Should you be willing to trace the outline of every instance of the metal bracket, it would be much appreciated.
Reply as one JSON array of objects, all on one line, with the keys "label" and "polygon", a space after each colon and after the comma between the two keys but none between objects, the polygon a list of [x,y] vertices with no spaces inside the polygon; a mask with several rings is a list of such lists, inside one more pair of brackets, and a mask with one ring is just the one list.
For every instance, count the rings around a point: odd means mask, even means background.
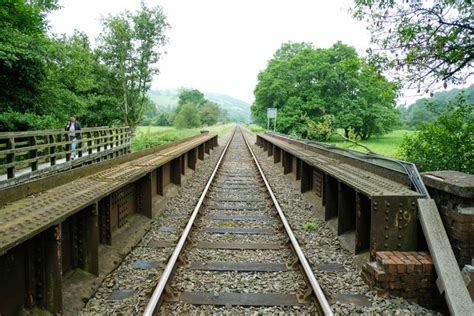
[{"label": "metal bracket", "polygon": [[307,304],[311,303],[311,302],[313,295],[313,291],[311,287],[307,288],[304,294],[297,294],[298,302],[302,304]]}]

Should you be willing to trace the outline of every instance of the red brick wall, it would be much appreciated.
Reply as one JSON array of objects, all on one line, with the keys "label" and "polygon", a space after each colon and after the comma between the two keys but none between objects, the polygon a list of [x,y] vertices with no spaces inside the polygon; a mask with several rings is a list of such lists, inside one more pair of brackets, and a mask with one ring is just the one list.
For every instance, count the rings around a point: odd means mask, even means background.
[{"label": "red brick wall", "polygon": [[378,295],[385,296],[389,295],[401,297],[427,307],[444,311],[446,309],[444,300],[439,293],[436,284],[436,273],[429,253],[423,252],[412,252],[387,251],[376,253],[376,261],[370,262],[364,265],[362,269],[362,277],[369,287],[377,291]]}]

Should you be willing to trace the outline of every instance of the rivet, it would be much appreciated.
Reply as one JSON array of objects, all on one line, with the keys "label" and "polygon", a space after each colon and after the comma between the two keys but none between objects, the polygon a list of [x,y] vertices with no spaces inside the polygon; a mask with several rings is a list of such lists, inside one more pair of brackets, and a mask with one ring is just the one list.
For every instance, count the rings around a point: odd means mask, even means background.
[{"label": "rivet", "polygon": [[385,214],[389,214],[389,211],[387,210],[386,209]]},{"label": "rivet", "polygon": [[389,227],[387,226],[385,226],[385,228],[387,231]]},{"label": "rivet", "polygon": [[400,243],[396,246],[399,248],[401,248],[401,244]]},{"label": "rivet", "polygon": [[403,212],[403,210],[400,209],[399,212],[401,215]]},{"label": "rivet", "polygon": [[386,242],[384,245],[385,248],[388,248],[388,244]]},{"label": "rivet", "polygon": [[385,217],[385,221],[388,222],[389,221],[388,217]]},{"label": "rivet", "polygon": [[401,239],[403,237],[400,235],[398,235],[398,239]]},{"label": "rivet", "polygon": [[401,230],[402,228],[401,224],[400,226],[399,224],[398,229]]},{"label": "rivet", "polygon": [[389,236],[387,235],[383,236],[386,238],[384,239],[388,239]]}]

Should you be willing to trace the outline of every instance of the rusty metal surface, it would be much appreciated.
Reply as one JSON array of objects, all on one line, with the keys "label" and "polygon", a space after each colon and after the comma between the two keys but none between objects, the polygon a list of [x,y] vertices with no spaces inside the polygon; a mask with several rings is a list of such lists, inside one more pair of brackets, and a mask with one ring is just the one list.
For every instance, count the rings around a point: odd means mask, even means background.
[{"label": "rusty metal surface", "polygon": [[371,306],[372,304],[369,300],[367,296],[359,294],[337,294],[334,296],[334,300],[344,304],[350,304],[360,306]]},{"label": "rusty metal surface", "polygon": [[225,221],[266,221],[270,220],[270,218],[266,216],[260,215],[251,216],[235,215],[213,215],[215,216],[211,216],[208,218],[212,220]]},{"label": "rusty metal surface", "polygon": [[240,250],[277,250],[283,247],[278,243],[250,243],[228,242],[206,242],[202,241],[195,244],[197,248],[210,249],[217,249]]},{"label": "rusty metal surface", "polygon": [[[98,201],[117,190],[125,186],[130,182],[148,174],[155,167],[135,165],[133,160],[110,168],[84,178],[76,179],[71,179],[69,183],[56,187],[42,193],[13,202],[0,208],[0,255],[17,245],[55,224],[59,223],[71,215]],[[163,154],[170,156],[175,154],[177,158],[190,149],[209,141],[213,136],[206,135],[192,139],[188,142],[183,142],[175,146],[166,148],[161,151],[139,158],[144,161],[148,159],[152,160]],[[125,220],[126,211],[120,219],[121,223]],[[101,240],[110,239],[110,236],[101,236]],[[106,223],[101,222],[104,226]]]},{"label": "rusty metal surface", "polygon": [[261,135],[261,137],[288,152],[307,163],[336,178],[340,181],[369,196],[391,196],[395,195],[400,196],[421,196],[420,194],[399,183],[367,171],[339,161],[306,149],[301,146],[289,143],[267,135]]},{"label": "rusty metal surface", "polygon": [[123,300],[132,296],[136,294],[137,293],[135,290],[131,289],[122,289],[118,290],[115,290],[113,291],[108,299],[108,300],[117,301]]},{"label": "rusty metal surface", "polygon": [[176,241],[172,241],[156,240],[151,240],[147,245],[147,247],[154,248],[164,248],[173,247],[173,249],[176,245]]},{"label": "rusty metal surface", "polygon": [[335,272],[347,272],[347,271],[342,264],[332,263],[328,263],[326,264],[315,264],[318,270],[322,271]]},{"label": "rusty metal surface", "polygon": [[209,227],[202,230],[205,232],[217,234],[234,234],[255,235],[272,235],[274,234],[273,229],[267,228],[249,228],[229,227]]},{"label": "rusty metal surface", "polygon": [[191,262],[187,268],[194,270],[220,271],[228,271],[251,272],[273,272],[290,271],[288,265],[284,264],[277,263],[259,262]]},{"label": "rusty metal surface", "polygon": [[177,300],[164,300],[167,302],[176,302],[197,305],[215,305],[219,306],[224,305],[253,306],[288,306],[301,305],[296,294],[257,293],[218,293],[196,292],[183,292],[178,296]]}]

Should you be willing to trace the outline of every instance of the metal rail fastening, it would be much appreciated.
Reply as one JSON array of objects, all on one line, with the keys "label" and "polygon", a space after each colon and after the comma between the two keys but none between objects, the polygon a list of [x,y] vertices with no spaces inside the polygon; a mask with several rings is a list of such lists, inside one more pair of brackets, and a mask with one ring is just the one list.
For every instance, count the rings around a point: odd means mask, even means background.
[{"label": "metal rail fastening", "polygon": [[284,226],[286,232],[290,239],[292,245],[302,266],[308,280],[324,314],[328,316],[333,314],[329,304],[318,282],[315,277],[309,264],[297,240],[293,233],[289,224],[269,184],[261,167],[248,142],[244,133],[242,133],[245,142],[251,154],[258,169],[270,195],[277,211]]},{"label": "metal rail fastening", "polygon": [[226,145],[199,199],[187,224],[174,250],[158,283],[144,312],[144,316],[149,316],[153,315],[156,308],[164,291],[178,260],[179,256],[183,249],[189,234],[202,204],[217,171],[235,134],[235,128],[233,133]]}]

